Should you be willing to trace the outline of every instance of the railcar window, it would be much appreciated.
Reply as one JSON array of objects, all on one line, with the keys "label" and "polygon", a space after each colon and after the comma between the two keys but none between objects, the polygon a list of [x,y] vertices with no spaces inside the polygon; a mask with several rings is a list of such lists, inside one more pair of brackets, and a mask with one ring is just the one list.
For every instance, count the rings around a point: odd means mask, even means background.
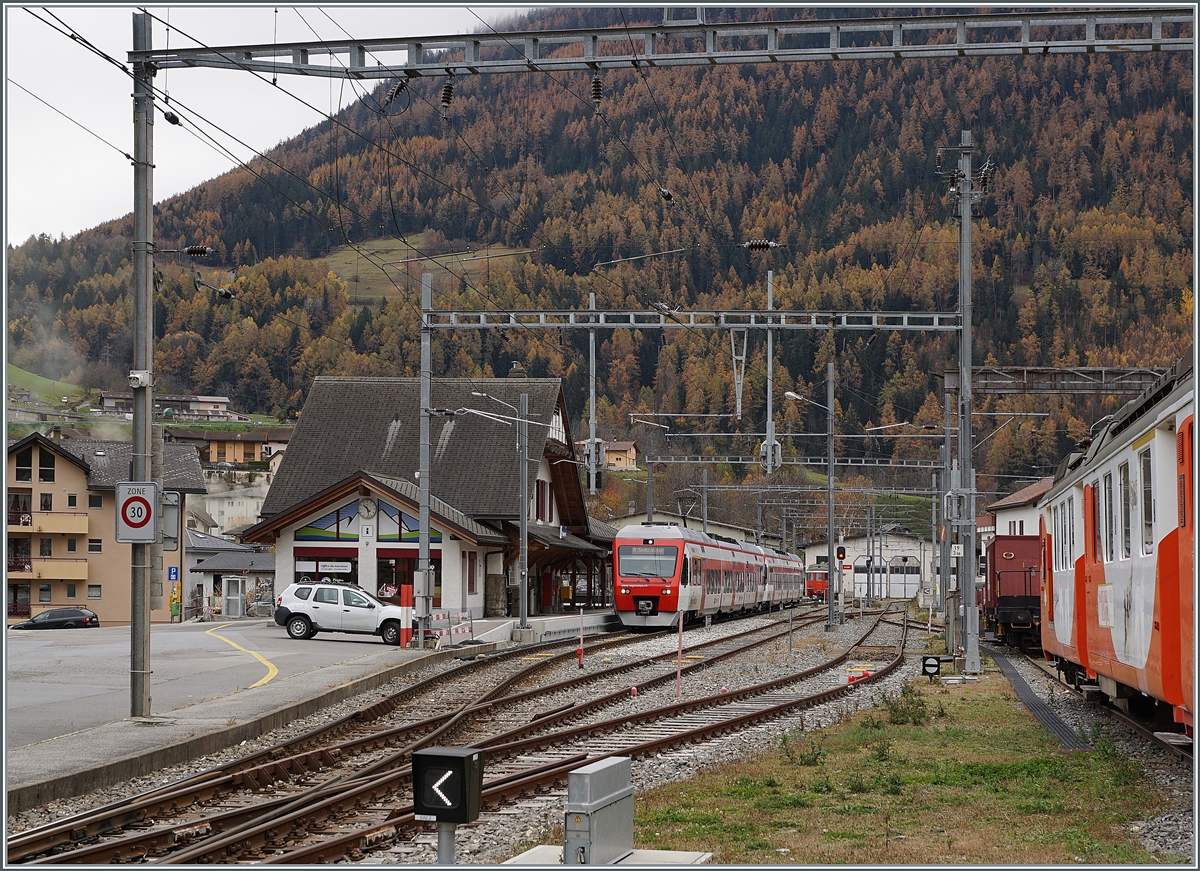
[{"label": "railcar window", "polygon": [[1097,562],[1101,560],[1102,556],[1101,546],[1101,526],[1102,522],[1100,510],[1100,498],[1099,481],[1093,481],[1091,487],[1092,493],[1093,535],[1093,557]]},{"label": "railcar window", "polygon": [[618,574],[624,577],[665,578],[674,577],[679,548],[672,545],[620,545],[618,549]]},{"label": "railcar window", "polygon": [[1153,483],[1150,447],[1146,447],[1139,455],[1142,496],[1142,553],[1147,554],[1152,553],[1154,548],[1153,522],[1154,518]]},{"label": "railcar window", "polygon": [[1052,512],[1053,523],[1052,526],[1054,539],[1053,554],[1055,568],[1062,568],[1062,563],[1061,552],[1062,548],[1060,518],[1060,510],[1058,506],[1054,506]]},{"label": "railcar window", "polygon": [[1104,478],[1104,494],[1105,526],[1105,549],[1104,553],[1106,562],[1114,559],[1114,527],[1113,482],[1111,473],[1105,473]]},{"label": "railcar window", "polygon": [[1121,494],[1121,557],[1127,559],[1131,556],[1132,495],[1128,463],[1122,463],[1119,468]]},{"label": "railcar window", "polygon": [[1067,561],[1063,568],[1069,568],[1075,554],[1075,529],[1073,509],[1073,496],[1067,498],[1066,509],[1066,517],[1065,521],[1069,530],[1069,546],[1066,553]]}]

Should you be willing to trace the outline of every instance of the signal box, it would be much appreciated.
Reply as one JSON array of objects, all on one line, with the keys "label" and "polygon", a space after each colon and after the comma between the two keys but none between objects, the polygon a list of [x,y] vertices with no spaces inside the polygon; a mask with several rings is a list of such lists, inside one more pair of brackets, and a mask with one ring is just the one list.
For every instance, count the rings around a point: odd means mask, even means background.
[{"label": "signal box", "polygon": [[413,752],[412,759],[414,803],[415,816],[417,820],[457,823],[471,823],[479,817],[482,791],[484,753],[479,748],[432,747]]}]

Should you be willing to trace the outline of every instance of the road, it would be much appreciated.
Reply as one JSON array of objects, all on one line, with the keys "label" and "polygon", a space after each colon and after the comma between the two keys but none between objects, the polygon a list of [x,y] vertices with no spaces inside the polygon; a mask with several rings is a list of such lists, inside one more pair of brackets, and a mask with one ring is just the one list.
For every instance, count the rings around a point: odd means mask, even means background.
[{"label": "road", "polygon": [[[324,689],[317,670],[324,666],[394,652],[398,662],[405,654],[387,646],[377,637],[328,633],[303,641],[290,639],[283,628],[268,620],[225,623],[192,623],[152,626],[150,652],[151,716],[165,716],[178,709],[254,686],[313,672],[313,689]],[[92,629],[6,632],[6,715],[7,751],[130,717],[130,627],[103,627]]]}]

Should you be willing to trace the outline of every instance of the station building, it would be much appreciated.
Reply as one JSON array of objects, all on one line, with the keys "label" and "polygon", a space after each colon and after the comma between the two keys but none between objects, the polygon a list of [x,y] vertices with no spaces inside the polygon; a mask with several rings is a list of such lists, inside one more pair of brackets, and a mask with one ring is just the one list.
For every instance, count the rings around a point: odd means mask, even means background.
[{"label": "station building", "polygon": [[[433,378],[430,429],[430,557],[434,572],[434,609],[468,611],[475,617],[519,614],[518,580],[520,504],[516,422],[521,394],[528,396],[527,518],[529,614],[559,613],[568,608],[611,605],[611,543],[616,530],[587,516],[560,380],[513,377],[501,379]],[[420,384],[417,378],[322,377],[315,380],[262,508],[260,521],[242,533],[244,543],[273,546],[278,590],[294,581],[327,577],[349,580],[380,596],[393,596],[411,584],[418,558]]]}]

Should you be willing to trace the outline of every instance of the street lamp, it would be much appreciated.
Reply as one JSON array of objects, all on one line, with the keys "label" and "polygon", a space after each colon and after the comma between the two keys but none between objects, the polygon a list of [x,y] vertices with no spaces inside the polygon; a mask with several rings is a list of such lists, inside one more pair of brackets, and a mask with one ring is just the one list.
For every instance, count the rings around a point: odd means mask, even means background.
[{"label": "street lamp", "polygon": [[[828,571],[831,580],[834,567],[835,554],[834,537],[834,365],[831,361],[827,367],[827,404],[823,406],[792,391],[785,392],[784,397],[793,401],[802,401],[823,409],[827,412],[827,523]],[[833,596],[827,584],[827,631],[832,628],[834,620]],[[838,591],[841,595],[840,562],[838,568]]]},{"label": "street lamp", "polygon": [[506,406],[518,414],[516,418],[469,408],[458,408],[457,414],[472,414],[509,425],[515,420],[517,424],[517,449],[519,468],[519,534],[520,538],[519,553],[519,629],[528,629],[528,422],[528,393],[520,393],[520,409],[487,393],[472,391],[473,396],[486,397]]}]

